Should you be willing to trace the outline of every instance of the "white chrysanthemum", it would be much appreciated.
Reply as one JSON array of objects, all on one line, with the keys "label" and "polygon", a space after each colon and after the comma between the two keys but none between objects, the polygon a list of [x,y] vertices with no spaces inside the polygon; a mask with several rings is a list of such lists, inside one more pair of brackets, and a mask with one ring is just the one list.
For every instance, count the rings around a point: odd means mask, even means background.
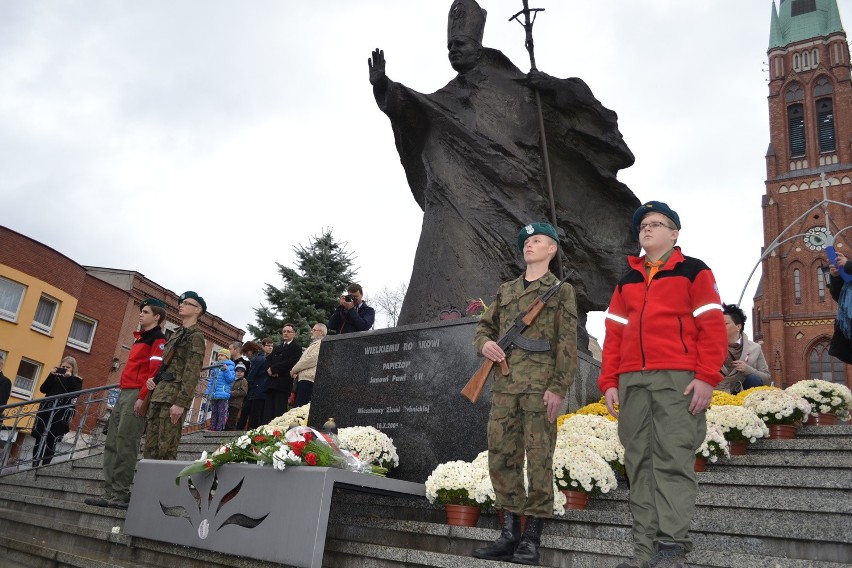
[{"label": "white chrysanthemum", "polygon": [[606,440],[614,438],[618,439],[617,423],[597,415],[575,415],[565,421],[559,429],[557,435],[578,434],[584,435]]},{"label": "white chrysanthemum", "polygon": [[371,426],[356,426],[339,429],[337,436],[341,447],[355,453],[361,461],[390,469],[399,465],[399,457],[392,439],[386,434]]},{"label": "white chrysanthemum", "polygon": [[722,432],[718,426],[708,421],[705,438],[703,442],[696,452],[696,456],[702,456],[712,463],[716,462],[720,456],[730,457],[729,445]]},{"label": "white chrysanthemum", "polygon": [[553,471],[557,486],[561,489],[569,489],[593,494],[606,493],[615,488],[617,483],[612,467],[601,457],[589,448],[581,446],[571,446],[564,448],[557,448],[554,453],[553,462]]},{"label": "white chrysanthemum", "polygon": [[425,481],[426,496],[430,503],[434,503],[437,498],[439,490],[465,490],[471,499],[476,492],[478,479],[475,469],[471,463],[459,460],[439,464]]},{"label": "white chrysanthemum", "polygon": [[241,449],[247,449],[251,444],[251,438],[247,435],[241,435],[233,442],[234,446],[235,446]]},{"label": "white chrysanthemum", "polygon": [[811,413],[834,413],[841,421],[848,421],[850,417],[850,409],[852,409],[852,391],[845,385],[818,379],[800,381],[785,389],[785,391],[805,398],[812,406]]},{"label": "white chrysanthemum", "polygon": [[302,426],[306,426],[311,404],[307,404],[302,406],[290,409],[281,416],[272,420],[268,425],[271,429],[276,429],[282,431],[286,431],[292,424],[297,423]]},{"label": "white chrysanthemum", "polygon": [[746,396],[743,402],[743,406],[751,409],[765,422],[769,424],[792,424],[807,417],[811,411],[811,404],[803,397],[792,392],[776,389],[770,390],[758,390]]},{"label": "white chrysanthemum", "polygon": [[611,465],[619,464],[623,466],[624,462],[624,448],[620,441],[616,436],[615,438],[603,439],[577,433],[570,433],[566,431],[560,431],[557,436],[556,448],[566,448],[572,446],[579,446],[589,448],[600,456]]},{"label": "white chrysanthemum", "polygon": [[767,437],[769,433],[768,427],[753,410],[744,406],[725,405],[711,406],[706,412],[708,424],[715,424],[723,434],[726,440],[730,441],[745,440],[752,442],[759,438]]}]

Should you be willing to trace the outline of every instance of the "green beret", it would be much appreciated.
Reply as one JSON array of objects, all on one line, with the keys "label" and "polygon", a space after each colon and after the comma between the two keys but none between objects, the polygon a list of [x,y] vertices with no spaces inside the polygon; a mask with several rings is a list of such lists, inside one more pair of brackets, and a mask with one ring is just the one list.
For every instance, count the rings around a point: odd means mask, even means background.
[{"label": "green beret", "polygon": [[674,211],[665,203],[657,201],[649,201],[638,208],[634,213],[632,219],[632,225],[634,238],[638,239],[639,235],[639,226],[644,216],[650,213],[655,212],[659,213],[669,218],[675,225],[678,230],[682,228],[678,214]]},{"label": "green beret", "polygon": [[207,306],[205,300],[194,291],[187,291],[179,296],[179,302],[182,302],[186,299],[192,299],[196,301],[200,305],[202,309],[202,313],[207,312]]},{"label": "green beret", "polygon": [[148,298],[141,302],[140,307],[140,311],[147,306],[154,306],[159,307],[163,309],[167,309],[167,305],[161,300],[153,298]]},{"label": "green beret", "polygon": [[520,231],[517,238],[518,249],[523,253],[523,247],[526,240],[529,237],[537,234],[541,234],[549,237],[556,241],[557,246],[559,246],[559,239],[555,229],[550,223],[532,223],[523,227]]}]

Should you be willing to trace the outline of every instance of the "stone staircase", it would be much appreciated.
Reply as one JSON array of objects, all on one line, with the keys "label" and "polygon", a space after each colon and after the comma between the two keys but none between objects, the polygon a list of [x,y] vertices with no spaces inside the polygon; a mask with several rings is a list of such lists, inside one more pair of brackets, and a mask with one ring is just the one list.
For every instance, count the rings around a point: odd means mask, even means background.
[{"label": "stone staircase", "polygon": [[[699,477],[700,493],[692,532],[696,547],[690,558],[693,566],[722,567],[835,568],[852,566],[852,426],[804,426],[795,440],[763,440],[751,445],[747,454],[712,464]],[[280,565],[131,537],[122,533],[127,512],[84,505],[83,498],[100,493],[102,454],[0,477],[0,567],[199,567],[268,567]],[[514,564],[475,560],[470,555],[473,549],[496,538],[496,515],[483,513],[476,528],[448,527],[442,509],[418,498],[384,496],[336,488],[323,565],[342,568],[428,566],[459,568],[510,567]],[[563,519],[550,521],[545,525],[541,566],[573,568],[613,566],[631,551],[627,489],[620,488],[613,493],[593,499],[587,511],[569,511]],[[202,450],[212,450],[222,437],[215,433],[200,432],[184,437],[178,459],[195,460]]]}]

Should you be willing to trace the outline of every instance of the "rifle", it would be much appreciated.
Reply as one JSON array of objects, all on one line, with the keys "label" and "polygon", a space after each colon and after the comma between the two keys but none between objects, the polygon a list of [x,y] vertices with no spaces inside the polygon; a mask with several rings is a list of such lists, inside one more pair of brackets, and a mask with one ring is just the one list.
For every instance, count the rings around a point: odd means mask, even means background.
[{"label": "rifle", "polygon": [[[509,374],[509,368],[507,363],[509,351],[516,346],[529,351],[549,351],[551,347],[548,340],[530,340],[521,334],[533,324],[551,298],[558,293],[561,287],[575,271],[571,269],[563,280],[552,286],[534,301],[525,313],[518,316],[512,326],[497,342],[498,346],[506,353],[507,358],[499,363],[501,373],[505,376]],[[486,358],[481,366],[462,389],[461,394],[475,404],[481,393],[494,365],[494,361]]]},{"label": "rifle", "polygon": [[[172,361],[181,342],[186,338],[188,334],[184,333],[175,343],[173,348],[165,354],[161,365],[157,373],[154,378],[155,383],[159,383],[166,375],[165,371]],[[141,411],[142,416],[146,416],[150,405],[150,397],[153,390],[149,390],[142,402]],[[170,379],[164,379],[167,380],[174,380],[173,374]]]}]

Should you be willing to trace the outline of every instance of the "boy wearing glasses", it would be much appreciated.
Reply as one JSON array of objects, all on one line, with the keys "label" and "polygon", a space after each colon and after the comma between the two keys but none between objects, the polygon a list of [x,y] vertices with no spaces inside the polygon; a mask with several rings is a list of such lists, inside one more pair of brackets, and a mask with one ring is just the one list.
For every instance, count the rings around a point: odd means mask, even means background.
[{"label": "boy wearing glasses", "polygon": [[[158,376],[158,383],[151,377],[147,382],[147,389],[152,390],[151,401],[147,416],[147,432],[143,453],[144,459],[174,460],[177,456],[178,445],[180,440],[183,418],[186,410],[191,404],[198,383],[206,349],[206,342],[196,320],[206,311],[206,304],[203,298],[191,290],[180,295],[178,311],[182,324],[171,337],[166,346],[163,357],[169,364],[164,366]],[[174,356],[169,355],[174,350]]]},{"label": "boy wearing glasses", "polygon": [[625,449],[625,468],[630,484],[629,501],[633,522],[634,556],[619,564],[617,568],[686,567],[686,553],[693,549],[688,530],[694,513],[697,484],[694,471],[695,451],[703,441],[706,429],[705,411],[711,399],[713,388],[722,379],[719,370],[725,359],[727,337],[718,290],[711,270],[700,260],[683,255],[676,244],[681,226],[679,216],[664,203],[650,200],[633,214],[633,231],[646,255],[627,258],[631,269],[618,283],[606,314],[606,331],[599,387],[604,394],[608,410],[618,418],[619,437]]}]

